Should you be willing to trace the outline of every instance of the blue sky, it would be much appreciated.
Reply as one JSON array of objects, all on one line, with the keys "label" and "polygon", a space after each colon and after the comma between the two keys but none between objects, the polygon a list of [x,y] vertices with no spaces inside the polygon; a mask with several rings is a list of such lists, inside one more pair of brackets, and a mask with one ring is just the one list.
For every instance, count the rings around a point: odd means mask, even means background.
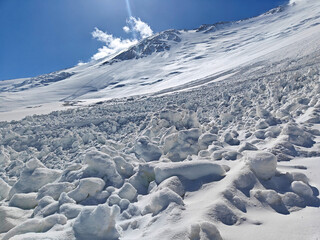
[{"label": "blue sky", "polygon": [[132,38],[133,34],[123,31],[123,27],[128,24],[129,15],[126,2],[130,3],[132,15],[138,19],[148,24],[154,33],[168,29],[194,29],[205,23],[213,23],[221,21],[234,21],[258,15],[270,9],[288,1],[285,0],[0,0],[0,80],[35,76],[40,74],[47,73],[76,65],[80,61],[89,61],[105,43],[92,37],[92,33],[96,28],[102,31],[122,39]]}]

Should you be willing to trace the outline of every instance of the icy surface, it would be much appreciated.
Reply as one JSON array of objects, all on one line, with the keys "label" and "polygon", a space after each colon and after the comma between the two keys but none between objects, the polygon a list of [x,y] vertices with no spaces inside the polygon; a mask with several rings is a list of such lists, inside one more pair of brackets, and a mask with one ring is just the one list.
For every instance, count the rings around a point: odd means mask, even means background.
[{"label": "icy surface", "polygon": [[[295,239],[316,239],[320,234],[319,166],[320,152],[320,48],[320,2],[315,0],[301,0],[272,10],[258,17],[237,22],[203,25],[199,29],[187,31],[170,30],[155,35],[112,58],[33,78],[0,82],[0,120],[17,119],[10,122],[0,121],[0,239],[45,239],[56,240],[95,239],[182,239]],[[49,113],[45,115],[33,115],[33,113]]]}]

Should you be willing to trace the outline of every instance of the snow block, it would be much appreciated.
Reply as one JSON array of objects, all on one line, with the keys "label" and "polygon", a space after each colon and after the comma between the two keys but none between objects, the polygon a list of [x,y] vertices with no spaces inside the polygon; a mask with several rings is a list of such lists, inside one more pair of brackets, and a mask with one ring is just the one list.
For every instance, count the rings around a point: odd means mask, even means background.
[{"label": "snow block", "polygon": [[71,198],[78,202],[82,201],[91,196],[95,196],[97,193],[102,191],[105,185],[105,183],[102,179],[98,178],[84,178],[86,179],[81,179],[79,184],[76,189],[73,190],[68,193],[67,195]]},{"label": "snow block", "polygon": [[35,208],[38,204],[38,202],[36,198],[37,197],[37,193],[29,193],[25,194],[19,193],[21,194],[14,194],[9,203],[9,206],[16,207],[23,209],[31,209]]},{"label": "snow block", "polygon": [[211,145],[213,141],[214,141],[218,140],[218,136],[214,134],[208,133],[204,133],[206,134],[202,134],[199,138],[198,141],[200,149],[203,150],[207,149],[209,145]]},{"label": "snow block", "polygon": [[227,132],[227,134],[226,132],[222,138],[222,142],[223,141],[228,144],[233,146],[235,145],[239,145],[240,143],[240,141],[238,139],[234,138],[232,134],[229,132]]},{"label": "snow block", "polygon": [[309,185],[308,185],[301,181],[293,181],[291,184],[291,188],[293,192],[300,196],[305,197],[311,197],[313,196],[313,192]]},{"label": "snow block", "polygon": [[219,231],[215,225],[209,222],[203,222],[201,223],[192,225],[189,232],[189,239],[192,240],[206,239],[215,240],[222,240],[222,238]]},{"label": "snow block", "polygon": [[0,176],[0,201],[6,198],[7,198],[8,195],[11,188]]},{"label": "snow block", "polygon": [[181,161],[187,158],[188,155],[193,155],[191,154],[197,155],[200,149],[199,150],[198,140],[201,134],[201,130],[197,128],[192,128],[194,129],[180,131],[176,133],[173,133],[164,138],[164,142],[163,151],[167,156],[170,160],[177,162],[177,161]]},{"label": "snow block", "polygon": [[177,176],[174,176],[167,179],[160,183],[156,190],[161,190],[165,188],[168,188],[176,193],[180,196],[183,197],[185,193],[185,190],[180,180]]},{"label": "snow block", "polygon": [[282,131],[283,136],[284,135],[288,135],[288,141],[293,144],[295,145],[309,148],[312,147],[315,142],[314,142],[312,138],[313,136],[309,133],[298,127],[297,125],[293,124],[289,123],[291,124],[287,124]]},{"label": "snow block", "polygon": [[102,152],[100,152],[96,150],[89,150],[85,155],[85,157],[83,163],[88,165],[87,166],[83,172],[83,176],[84,178],[91,177],[104,178],[104,179],[109,181],[115,186],[121,186],[123,182],[122,178],[117,171],[115,162],[110,158],[110,156]]},{"label": "snow block", "polygon": [[75,188],[75,185],[71,183],[65,182],[61,183],[50,183],[46,185],[39,189],[37,199],[40,199],[44,197],[45,196],[51,196],[54,200],[58,200],[62,192],[69,192]]},{"label": "snow block", "polygon": [[125,178],[131,177],[134,173],[132,164],[126,161],[123,157],[119,156],[115,157],[114,156],[113,161],[114,161],[116,165],[116,169],[118,173],[122,176],[127,177]]},{"label": "snow block", "polygon": [[282,196],[282,200],[284,204],[288,209],[292,211],[297,210],[297,208],[302,208],[306,207],[306,203],[303,198],[296,194],[292,192],[287,192]]},{"label": "snow block", "polygon": [[6,167],[10,162],[10,156],[5,150],[3,146],[1,146],[0,151],[0,166],[2,167]]},{"label": "snow block", "polygon": [[20,178],[14,185],[11,189],[9,193],[9,200],[16,193],[22,193],[37,192],[40,188],[49,183],[51,183],[58,179],[61,175],[61,171],[45,168],[44,165],[38,160],[34,159],[27,162],[24,169],[21,173]]},{"label": "snow block", "polygon": [[73,219],[77,217],[79,215],[83,208],[81,205],[79,205],[71,203],[64,203],[66,204],[62,204],[59,209],[60,214],[66,215],[67,219]]},{"label": "snow block", "polygon": [[209,161],[197,161],[195,162],[188,162],[170,163],[166,163],[160,164],[155,167],[155,179],[157,183],[161,183],[164,180],[170,177],[175,176],[181,176],[185,178],[191,180],[195,180],[207,176],[214,176],[221,177],[225,176],[225,171],[223,167],[217,164],[213,163]]},{"label": "snow block", "polygon": [[4,235],[2,239],[7,240],[13,237],[13,236],[27,233],[32,232],[38,232],[36,233],[42,232],[46,232],[51,229],[54,225],[58,224],[62,225],[66,224],[67,220],[65,216],[60,214],[56,214],[43,219],[30,219],[17,226],[13,228]]},{"label": "snow block", "polygon": [[0,233],[4,233],[9,231],[11,229],[27,220],[30,216],[31,216],[32,212],[31,210],[23,210],[18,208],[12,207],[0,206]]},{"label": "snow block", "polygon": [[168,188],[164,188],[164,189],[155,192],[151,194],[150,203],[146,205],[142,213],[144,215],[150,213],[154,215],[156,215],[168,207],[170,203],[175,203],[179,205],[183,205],[184,204],[182,199],[179,195]]},{"label": "snow block", "polygon": [[208,216],[214,220],[216,220],[222,222],[223,224],[231,226],[232,225],[236,224],[238,221],[238,217],[226,204],[222,203],[217,203],[219,204],[215,204],[212,208],[208,210]]},{"label": "snow block", "polygon": [[78,240],[86,240],[90,239],[101,240],[114,240],[119,239],[120,236],[116,228],[116,218],[120,213],[120,208],[117,206],[110,207],[106,204],[105,204],[95,207],[85,208],[81,211],[74,224],[73,228],[75,235]]},{"label": "snow block", "polygon": [[160,148],[156,145],[154,143],[150,142],[149,138],[144,136],[145,137],[142,137],[138,138],[135,144],[134,150],[136,157],[140,159],[141,158],[145,160],[147,162],[159,160],[162,154],[162,152]]},{"label": "snow block", "polygon": [[248,150],[249,151],[257,151],[258,149],[256,146],[248,142],[245,142],[241,144],[238,151],[241,152]]},{"label": "snow block", "polygon": [[246,163],[248,164],[250,168],[255,174],[258,178],[266,180],[269,179],[275,175],[277,164],[277,160],[276,156],[271,153],[267,152],[259,151],[245,151],[244,154]]},{"label": "snow block", "polygon": [[130,202],[134,201],[134,200],[137,196],[137,190],[129,183],[125,183],[121,188],[118,193],[118,194],[120,198],[129,200]]},{"label": "snow block", "polygon": [[252,191],[252,194],[259,200],[263,202],[265,202],[272,206],[279,205],[282,203],[282,200],[280,196],[276,191],[272,190],[254,190],[256,191]]}]

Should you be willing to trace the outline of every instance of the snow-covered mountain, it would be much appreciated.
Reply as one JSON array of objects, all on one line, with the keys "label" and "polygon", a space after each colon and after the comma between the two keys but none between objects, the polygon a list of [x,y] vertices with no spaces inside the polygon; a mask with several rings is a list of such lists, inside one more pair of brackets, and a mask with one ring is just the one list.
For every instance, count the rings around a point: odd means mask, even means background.
[{"label": "snow-covered mountain", "polygon": [[[238,22],[203,25],[199,29],[187,31],[170,30],[155,35],[143,40],[135,46],[115,56],[92,63],[29,79],[5,81],[0,82],[0,96],[1,102],[0,111],[11,111],[16,109],[42,105],[48,103],[67,101],[94,99],[108,99],[126,97],[136,95],[154,93],[165,89],[169,91],[174,87],[184,88],[185,84],[210,81],[217,76],[227,76],[231,71],[235,72],[237,68],[264,60],[268,60],[271,53],[277,53],[279,59],[289,57],[288,50],[293,58],[295,54],[309,54],[317,47],[319,15],[316,1],[304,1],[304,2],[274,9],[263,15],[250,19]],[[306,46],[309,40],[314,46]]]},{"label": "snow-covered mountain", "polygon": [[168,30],[145,39],[129,49],[105,59],[37,77],[0,82],[0,135],[0,239],[77,239],[81,240],[144,239],[211,239],[317,239],[320,235],[319,225],[320,219],[319,178],[320,141],[320,2],[316,0],[296,0],[254,18],[233,22],[203,25],[193,30]]}]

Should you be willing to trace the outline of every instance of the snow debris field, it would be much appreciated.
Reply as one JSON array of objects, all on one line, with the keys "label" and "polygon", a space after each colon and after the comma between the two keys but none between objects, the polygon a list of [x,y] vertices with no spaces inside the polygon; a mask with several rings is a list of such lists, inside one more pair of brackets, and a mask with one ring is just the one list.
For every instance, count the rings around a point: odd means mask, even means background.
[{"label": "snow debris field", "polygon": [[320,238],[320,195],[320,2],[316,0],[300,0],[272,10],[258,17],[232,23],[205,25],[195,30],[185,31],[169,30],[144,40],[137,45],[111,58],[34,78],[13,80],[0,82],[0,199],[0,239],[7,240],[43,239],[58,240],[138,240],[163,239],[216,240],[267,239],[314,240]]}]

